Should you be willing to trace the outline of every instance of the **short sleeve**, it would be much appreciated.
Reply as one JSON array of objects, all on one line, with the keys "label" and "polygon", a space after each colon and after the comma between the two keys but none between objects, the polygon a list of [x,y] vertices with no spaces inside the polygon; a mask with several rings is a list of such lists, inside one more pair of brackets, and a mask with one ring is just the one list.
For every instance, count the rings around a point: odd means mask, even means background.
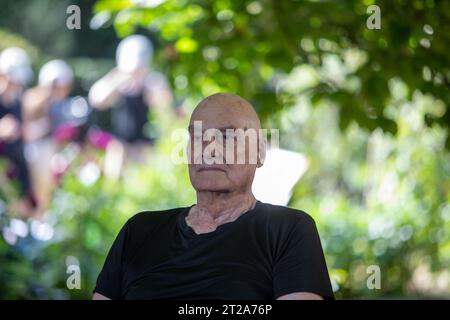
[{"label": "short sleeve", "polygon": [[101,294],[110,299],[121,299],[122,295],[122,272],[123,254],[128,234],[129,225],[128,221],[122,228],[119,233],[110,249],[103,267],[97,279],[96,285],[94,292]]},{"label": "short sleeve", "polygon": [[288,294],[298,292],[308,292],[317,294],[321,296],[325,299],[334,299],[326,264],[318,232],[314,220],[308,215],[304,213],[299,216],[295,224],[281,245],[279,254],[274,263],[274,290],[275,298]]}]

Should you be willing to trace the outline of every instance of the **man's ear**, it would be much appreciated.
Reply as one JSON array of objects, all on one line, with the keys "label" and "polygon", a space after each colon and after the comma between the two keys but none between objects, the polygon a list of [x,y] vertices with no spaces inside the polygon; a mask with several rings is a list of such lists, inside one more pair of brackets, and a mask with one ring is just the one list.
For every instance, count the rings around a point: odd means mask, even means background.
[{"label": "man's ear", "polygon": [[266,156],[267,140],[262,136],[259,137],[258,146],[258,155],[257,168],[262,167],[264,163]]}]

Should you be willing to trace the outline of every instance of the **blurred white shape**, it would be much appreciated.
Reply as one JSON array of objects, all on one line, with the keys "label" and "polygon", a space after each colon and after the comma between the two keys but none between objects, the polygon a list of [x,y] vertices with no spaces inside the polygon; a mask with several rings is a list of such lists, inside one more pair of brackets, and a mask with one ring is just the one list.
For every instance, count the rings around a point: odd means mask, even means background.
[{"label": "blurred white shape", "polygon": [[36,220],[32,220],[31,225],[31,235],[36,239],[42,241],[46,241],[50,240],[53,236],[54,235],[54,231],[53,227],[49,224],[44,222],[41,222]]},{"label": "blurred white shape", "polygon": [[72,116],[76,118],[79,118],[86,117],[88,113],[89,109],[89,107],[87,101],[82,97],[78,96],[71,99],[70,110]]},{"label": "blurred white shape", "polygon": [[214,46],[206,46],[202,51],[203,56],[206,60],[213,61],[217,60],[220,54],[220,50],[218,47]]},{"label": "blurred white shape", "polygon": [[377,239],[382,237],[385,238],[390,238],[394,233],[394,225],[392,221],[388,221],[387,222],[385,218],[380,217],[380,218],[370,221],[368,227],[368,235],[370,240],[372,240]]},{"label": "blurred white shape", "polygon": [[9,227],[12,232],[18,236],[24,238],[28,235],[28,228],[27,224],[23,221],[22,220],[13,218],[10,222],[10,227]]},{"label": "blurred white shape", "polygon": [[398,184],[398,177],[396,173],[389,173],[384,176],[380,186],[379,187],[377,197],[378,195],[378,201],[382,203],[389,203],[395,200],[395,191]]},{"label": "blurred white shape", "polygon": [[426,23],[423,27],[424,32],[428,34],[428,35],[432,35],[434,32],[433,28],[431,28],[433,27],[427,24]]},{"label": "blurred white shape", "polygon": [[423,38],[422,38],[419,43],[420,43],[421,46],[425,48],[430,48],[431,44],[431,41],[429,39]]},{"label": "blurred white shape", "polygon": [[100,28],[106,24],[109,20],[111,18],[111,14],[107,11],[102,11],[98,13],[91,19],[89,25],[92,30],[96,30]]},{"label": "blurred white shape", "polygon": [[444,221],[450,221],[450,204],[446,204],[442,207],[440,215]]},{"label": "blurred white shape", "polygon": [[101,171],[98,165],[92,162],[88,163],[82,167],[78,174],[78,177],[81,183],[86,186],[89,186],[93,184],[99,179],[101,172]]},{"label": "blurred white shape", "polygon": [[2,231],[4,240],[10,245],[14,245],[17,241],[17,235],[11,231],[12,230],[8,227],[4,227]]},{"label": "blurred white shape", "polygon": [[31,80],[33,74],[29,57],[25,50],[15,47],[11,47],[2,51],[0,55],[0,73],[7,75],[11,80],[19,83],[24,86]]},{"label": "blurred white shape", "polygon": [[132,3],[138,6],[142,6],[152,8],[158,6],[163,3],[167,1],[165,0],[132,0]]},{"label": "blurred white shape", "polygon": [[73,80],[73,72],[71,68],[67,63],[62,60],[51,60],[42,66],[39,73],[39,85],[44,86],[50,86],[56,84],[56,85],[67,86],[72,84]]},{"label": "blurred white shape", "polygon": [[125,150],[123,144],[116,140],[112,140],[107,146],[107,151],[105,156],[104,165],[104,173],[107,178],[114,180],[120,179],[121,169],[123,165],[124,154]]},{"label": "blurred white shape", "polygon": [[292,190],[295,185],[308,168],[308,162],[306,158],[303,154],[298,153],[281,149],[268,149],[264,163],[264,165],[256,170],[255,178],[253,182],[252,189],[253,193],[257,199],[263,202],[278,205],[287,205],[291,196]]},{"label": "blurred white shape", "polygon": [[149,39],[142,35],[132,35],[123,39],[119,44],[116,51],[116,61],[118,69],[124,72],[133,72],[140,68],[147,68],[153,57],[153,46]]},{"label": "blurred white shape", "polygon": [[261,3],[258,1],[253,1],[246,6],[247,12],[253,15],[256,15],[262,12],[263,8]]}]

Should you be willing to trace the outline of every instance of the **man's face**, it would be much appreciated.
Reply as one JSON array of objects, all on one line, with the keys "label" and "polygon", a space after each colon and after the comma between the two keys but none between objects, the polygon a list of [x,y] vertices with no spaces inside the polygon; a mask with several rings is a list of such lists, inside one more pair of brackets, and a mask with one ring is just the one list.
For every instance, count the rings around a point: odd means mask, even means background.
[{"label": "man's face", "polygon": [[[189,159],[189,173],[192,184],[196,191],[227,192],[233,192],[250,188],[252,183],[257,165],[253,159],[257,159],[257,140],[252,142],[256,144],[256,148],[251,148],[250,135],[247,136],[245,143],[233,134],[237,128],[258,133],[259,125],[254,118],[254,114],[250,113],[248,109],[242,107],[235,99],[226,96],[205,102],[195,110],[191,118],[189,129],[190,138]],[[193,150],[200,145],[202,150]],[[218,138],[213,132],[221,134]],[[217,164],[217,160],[222,163]]]}]

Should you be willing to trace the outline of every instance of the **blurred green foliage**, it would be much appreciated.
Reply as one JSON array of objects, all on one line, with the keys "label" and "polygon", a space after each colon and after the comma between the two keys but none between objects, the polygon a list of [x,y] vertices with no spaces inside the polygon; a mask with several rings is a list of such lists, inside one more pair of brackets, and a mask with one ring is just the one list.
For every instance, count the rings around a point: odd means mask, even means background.
[{"label": "blurred green foliage", "polygon": [[[329,98],[339,107],[340,125],[343,130],[353,121],[370,130],[378,128],[395,133],[397,124],[384,113],[390,98],[388,83],[393,77],[399,77],[407,86],[407,95],[410,101],[416,89],[432,95],[446,104],[446,108],[439,114],[426,114],[430,124],[436,122],[447,127],[450,122],[450,113],[448,106],[450,99],[450,56],[447,49],[450,41],[450,3],[446,1],[423,0],[407,1],[373,1],[367,0],[337,1],[217,0],[118,1],[112,0],[99,0],[94,8],[98,15],[108,15],[119,35],[124,36],[134,32],[139,27],[151,30],[157,35],[163,48],[160,61],[166,68],[177,88],[188,95],[198,93],[203,96],[219,91],[235,92],[252,100],[263,118],[274,118],[278,111],[289,107],[302,90],[289,94],[277,92],[277,75],[291,72],[293,66],[305,64],[322,71],[317,83],[309,88],[313,102]],[[367,7],[373,3],[381,8],[381,30],[370,30],[366,27]]]},{"label": "blurred green foliage", "polygon": [[[81,93],[113,64],[115,38],[109,34],[112,25],[120,38],[135,32],[144,32],[152,36],[157,46],[156,66],[167,74],[178,97],[188,97],[187,105],[192,107],[199,98],[217,91],[237,92],[252,101],[263,119],[265,128],[281,128],[281,147],[306,154],[310,167],[296,187],[289,205],[309,212],[317,222],[337,298],[396,297],[450,297],[450,172],[448,127],[450,123],[449,56],[447,52],[450,34],[450,3],[446,1],[301,1],[173,0],[163,1],[99,0],[86,2],[92,17],[102,22],[96,31],[108,46],[81,45],[84,33],[63,32],[75,45],[48,49],[32,29],[13,30],[4,19],[2,33],[15,36],[23,34],[36,53],[34,60],[37,64],[63,53],[75,68]],[[101,176],[89,185],[80,178],[80,172],[93,157],[82,155],[72,166],[54,195],[52,207],[46,221],[54,227],[55,235],[50,242],[37,241],[28,236],[9,246],[0,236],[0,298],[89,298],[108,249],[122,224],[136,212],[189,205],[196,201],[185,168],[170,161],[173,144],[170,132],[186,123],[160,119],[161,137],[147,165],[131,166],[118,184]],[[67,290],[66,256],[76,257],[80,262],[82,279],[81,290]],[[368,30],[366,8],[375,3],[381,7],[381,30]],[[380,265],[382,278],[380,290],[369,290],[366,285],[368,265]],[[8,226],[13,212],[0,215],[0,227]],[[23,1],[7,1],[13,7],[25,6]],[[97,162],[103,160],[101,152],[93,151]]]}]

